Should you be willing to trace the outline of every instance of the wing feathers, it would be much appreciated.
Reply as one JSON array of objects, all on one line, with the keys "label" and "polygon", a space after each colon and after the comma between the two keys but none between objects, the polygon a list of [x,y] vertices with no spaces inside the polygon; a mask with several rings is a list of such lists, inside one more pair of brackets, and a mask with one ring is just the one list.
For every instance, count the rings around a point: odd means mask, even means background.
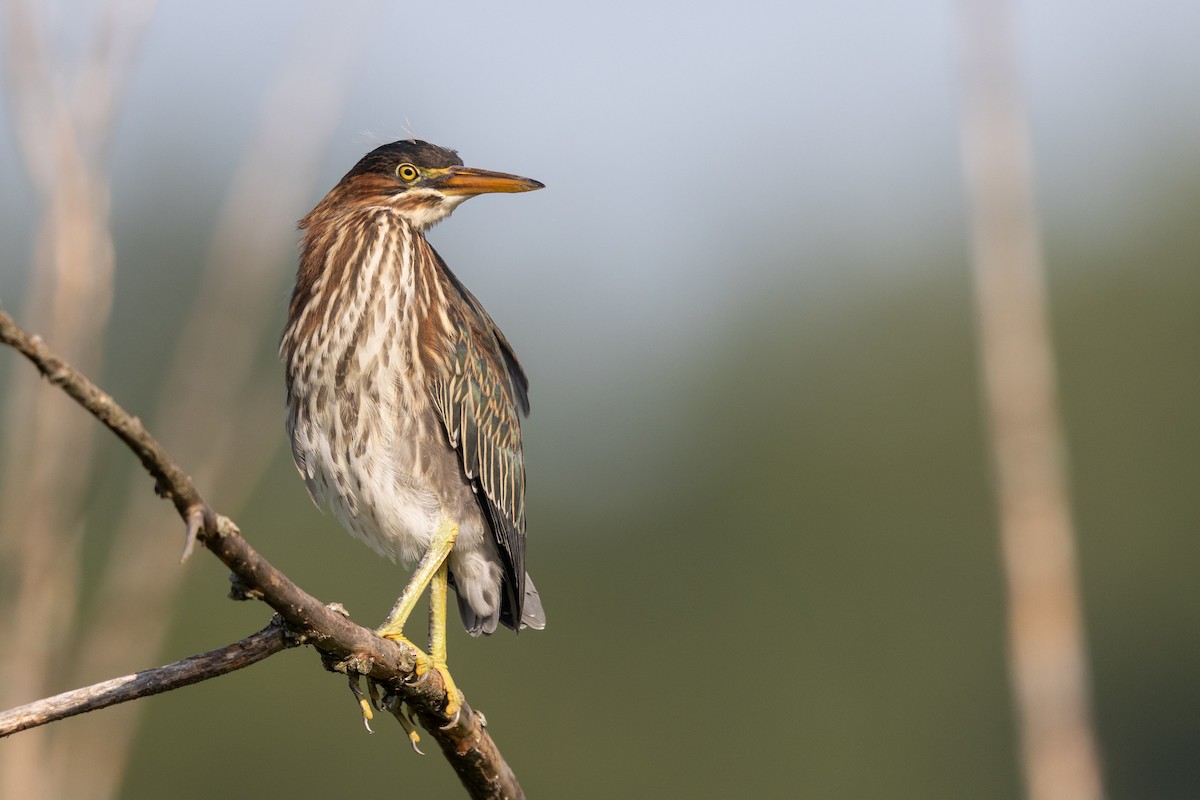
[{"label": "wing feathers", "polygon": [[459,453],[465,474],[474,482],[478,499],[504,562],[507,620],[521,621],[525,592],[524,547],[525,534],[524,473],[519,413],[528,413],[528,381],[509,343],[481,305],[441,261],[442,272],[448,279],[447,291],[456,293],[462,302],[452,304],[448,369],[438,370],[433,389],[434,406],[445,427],[448,441]]}]

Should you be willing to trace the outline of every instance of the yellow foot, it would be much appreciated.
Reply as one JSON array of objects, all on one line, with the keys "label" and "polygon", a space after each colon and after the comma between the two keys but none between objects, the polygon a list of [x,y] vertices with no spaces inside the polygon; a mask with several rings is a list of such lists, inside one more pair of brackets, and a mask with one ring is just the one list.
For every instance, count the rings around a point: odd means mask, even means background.
[{"label": "yellow foot", "polygon": [[437,671],[442,678],[447,695],[447,704],[443,712],[448,718],[453,718],[461,708],[462,696],[452,678],[445,662],[436,660],[427,654],[399,632],[394,633],[381,629],[376,633],[384,638],[403,643],[415,650],[417,654],[416,660],[415,675],[419,678],[424,676],[432,669]]},{"label": "yellow foot", "polygon": [[429,658],[424,663],[419,658],[416,673],[419,677],[428,672],[431,668],[435,670],[441,675],[447,694],[447,704],[443,712],[448,718],[453,718],[461,708],[462,696],[452,678],[445,662],[439,662]]}]

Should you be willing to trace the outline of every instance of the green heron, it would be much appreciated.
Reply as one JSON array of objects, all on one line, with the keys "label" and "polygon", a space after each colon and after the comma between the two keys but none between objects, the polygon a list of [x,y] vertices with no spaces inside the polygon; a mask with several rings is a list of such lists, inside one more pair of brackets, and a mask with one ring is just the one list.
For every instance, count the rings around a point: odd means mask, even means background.
[{"label": "green heron", "polygon": [[391,560],[416,568],[378,634],[408,643],[402,628],[426,587],[430,589],[429,654],[419,651],[417,674],[436,668],[446,681],[449,717],[462,703],[446,667],[446,607],[448,587],[454,587],[463,624],[472,636],[494,633],[499,623],[513,629],[545,627],[539,594],[525,571],[524,473],[519,414],[528,414],[528,381],[510,344],[483,307],[428,243],[423,233],[474,194],[538,190],[542,183],[513,175],[465,167],[454,151],[413,139],[383,145],[363,157],[304,219],[301,257],[280,350],[286,368],[287,422],[295,463],[315,503],[326,506],[351,534]]}]

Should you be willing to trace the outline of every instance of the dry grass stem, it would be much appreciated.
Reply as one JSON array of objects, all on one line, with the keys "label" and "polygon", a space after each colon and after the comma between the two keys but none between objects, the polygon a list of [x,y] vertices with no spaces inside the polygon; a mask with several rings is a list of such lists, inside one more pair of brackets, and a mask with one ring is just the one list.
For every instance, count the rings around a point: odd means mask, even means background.
[{"label": "dry grass stem", "polygon": [[[281,293],[281,265],[290,263],[294,254],[292,232],[318,176],[319,167],[346,98],[355,57],[352,14],[315,5],[263,102],[257,129],[238,166],[221,212],[198,291],[184,322],[153,418],[164,439],[192,465],[194,480],[209,486],[230,508],[239,508],[263,474],[282,439],[279,373],[256,368],[265,342],[273,346],[281,322],[275,312]],[[85,636],[72,680],[76,684],[156,659],[169,626],[172,597],[183,572],[161,567],[178,557],[178,542],[146,534],[162,524],[161,507],[132,486],[95,602],[107,612]],[[70,796],[101,800],[115,797],[141,713],[134,705],[117,718],[71,726],[56,764],[73,776]],[[196,423],[197,418],[226,420],[218,432]],[[65,770],[85,757],[89,770]]]},{"label": "dry grass stem", "polygon": [[[4,49],[16,139],[39,207],[34,264],[25,305],[27,316],[62,346],[72,360],[90,371],[98,370],[111,302],[114,259],[109,223],[109,152],[116,113],[153,2],[112,3],[98,11],[77,67],[65,68],[66,59],[50,44],[59,38],[43,28],[54,10],[32,0],[11,0],[5,7],[8,37]],[[0,703],[40,695],[61,676],[59,655],[75,630],[78,596],[82,498],[90,475],[93,430],[59,398],[47,399],[28,374],[14,378],[6,410],[2,519],[5,583],[13,587],[5,602],[3,626],[11,640],[27,642],[28,648],[7,648],[0,656]],[[52,738],[40,732],[0,751],[0,797],[60,797],[63,789],[49,763]]]},{"label": "dry grass stem", "polygon": [[963,0],[962,43],[965,64],[962,140],[972,217],[972,238],[981,365],[1004,565],[1008,591],[1009,660],[1027,794],[1030,800],[1099,800],[1103,795],[1099,755],[1089,702],[1090,690],[1068,487],[1067,460],[1059,411],[1040,236],[1034,207],[1028,127],[1020,92],[1014,39],[1015,7],[1005,0]]}]

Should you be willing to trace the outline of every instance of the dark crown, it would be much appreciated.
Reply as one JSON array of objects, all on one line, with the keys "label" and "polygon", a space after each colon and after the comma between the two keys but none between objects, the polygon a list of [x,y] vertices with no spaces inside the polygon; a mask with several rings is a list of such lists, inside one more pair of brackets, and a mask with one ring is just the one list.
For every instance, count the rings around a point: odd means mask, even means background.
[{"label": "dark crown", "polygon": [[359,175],[374,173],[393,174],[398,164],[409,163],[424,167],[441,168],[464,165],[455,151],[419,140],[411,139],[398,141],[380,146],[363,157],[346,176],[343,180]]}]

